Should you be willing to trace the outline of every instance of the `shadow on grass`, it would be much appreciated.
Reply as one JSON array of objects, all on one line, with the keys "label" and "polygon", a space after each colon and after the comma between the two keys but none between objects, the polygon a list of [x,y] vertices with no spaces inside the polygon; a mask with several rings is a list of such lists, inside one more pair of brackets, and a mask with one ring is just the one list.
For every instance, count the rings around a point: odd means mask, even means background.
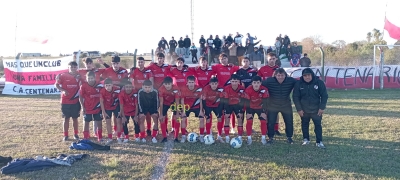
[{"label": "shadow on grass", "polygon": [[6,97],[20,99],[27,99],[25,98],[34,99],[60,99],[60,95],[5,95],[0,93],[0,97]]},{"label": "shadow on grass", "polygon": [[[378,178],[392,178],[396,179],[400,178],[400,171],[398,171],[400,164],[398,157],[400,152],[400,148],[395,143],[391,142],[372,140],[365,140],[349,139],[333,137],[325,137],[327,149],[318,149],[312,143],[308,146],[301,146],[299,141],[295,142],[296,144],[291,145],[284,143],[283,139],[278,140],[271,146],[262,146],[259,139],[255,140],[251,146],[244,145],[239,149],[230,148],[229,145],[219,143],[209,146],[197,143],[195,144],[175,144],[174,148],[172,152],[175,156],[184,155],[189,155],[195,159],[182,163],[174,164],[171,166],[195,166],[205,157],[215,160],[219,164],[213,164],[216,166],[230,167],[230,163],[234,164],[242,162],[245,164],[255,164],[274,163],[279,166],[275,168],[282,168],[281,166],[296,168],[339,171],[346,173],[352,174],[356,173],[355,178],[358,176],[369,175]],[[202,176],[215,178],[218,171],[217,167],[215,170],[200,171]],[[180,174],[174,174],[171,178],[179,178]]]},{"label": "shadow on grass", "polygon": [[327,112],[328,114],[337,115],[359,116],[370,116],[382,118],[382,117],[395,118],[397,118],[396,119],[400,117],[400,113],[396,111],[388,111],[378,110],[362,109],[360,108],[364,108],[361,106],[358,107],[361,109],[350,108],[348,107],[341,108],[337,108],[329,107]]}]

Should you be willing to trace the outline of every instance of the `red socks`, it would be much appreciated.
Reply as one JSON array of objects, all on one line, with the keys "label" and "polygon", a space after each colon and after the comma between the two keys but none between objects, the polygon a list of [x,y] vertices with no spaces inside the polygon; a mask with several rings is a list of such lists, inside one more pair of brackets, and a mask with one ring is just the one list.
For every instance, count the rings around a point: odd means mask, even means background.
[{"label": "red socks", "polygon": [[[167,136],[166,130],[167,126],[166,128],[166,123],[162,123],[160,124],[161,126],[162,135],[165,139]],[[168,121],[163,121],[166,122]]]},{"label": "red socks", "polygon": [[175,128],[174,133],[174,138],[177,139],[179,135],[180,127],[180,123],[179,122],[175,122],[175,125],[174,130]]},{"label": "red socks", "polygon": [[224,122],[218,122],[217,125],[218,135],[221,136],[222,135],[223,123]]},{"label": "red socks", "polygon": [[138,138],[139,138],[139,134],[135,134],[134,137],[135,135],[135,139]]},{"label": "red socks", "polygon": [[229,132],[230,128],[229,126],[224,126],[224,130],[225,136],[229,136]]},{"label": "red socks", "polygon": [[241,136],[243,135],[243,126],[238,126],[238,135]]},{"label": "red socks", "polygon": [[207,135],[211,133],[211,129],[212,125],[211,119],[209,123],[206,123],[206,131]]},{"label": "red socks", "polygon": [[115,124],[113,127],[114,132],[118,131],[117,130],[117,126]]},{"label": "red socks", "polygon": [[146,138],[146,132],[144,131],[142,132],[140,132],[140,138]]},{"label": "red socks", "polygon": [[117,134],[117,138],[120,138],[122,133],[118,131]]},{"label": "red socks", "polygon": [[153,129],[152,134],[152,136],[153,138],[157,136],[158,130]]},{"label": "red socks", "polygon": [[260,123],[261,134],[264,135],[268,134],[267,133],[267,122],[265,120],[261,120]]},{"label": "red socks", "polygon": [[166,115],[165,117],[164,121],[165,125],[166,128],[165,129],[166,132],[168,125],[168,119]]},{"label": "red socks", "polygon": [[203,127],[204,128],[199,128],[200,132],[200,135],[204,135],[204,132],[205,128]]},{"label": "red socks", "polygon": [[232,128],[235,128],[236,115],[231,114],[230,118],[232,126]]},{"label": "red socks", "polygon": [[279,123],[275,123],[274,130],[277,131],[279,130]]},{"label": "red socks", "polygon": [[129,139],[129,135],[125,135],[125,139]]},{"label": "red socks", "polygon": [[78,134],[78,130],[74,130],[74,134],[77,135]]},{"label": "red socks", "polygon": [[252,132],[253,120],[249,120],[249,118],[246,123],[246,130],[247,136],[251,136],[252,134]]},{"label": "red socks", "polygon": [[98,140],[101,140],[102,138],[102,131],[103,130],[99,129],[98,128],[97,133]]},{"label": "red socks", "polygon": [[[171,121],[171,127],[175,129],[176,121],[176,119],[174,117]],[[166,117],[166,119],[167,119],[167,118]]]},{"label": "red socks", "polygon": [[151,128],[151,118],[150,114],[147,114],[146,117],[147,126],[147,130],[150,130]]},{"label": "red socks", "polygon": [[64,131],[64,136],[68,136],[68,131],[66,131],[65,133]]},{"label": "red socks", "polygon": [[85,139],[89,139],[90,135],[89,136],[89,131],[83,131],[84,140]]},{"label": "red socks", "polygon": [[186,128],[181,128],[181,133],[182,135],[186,135]]}]

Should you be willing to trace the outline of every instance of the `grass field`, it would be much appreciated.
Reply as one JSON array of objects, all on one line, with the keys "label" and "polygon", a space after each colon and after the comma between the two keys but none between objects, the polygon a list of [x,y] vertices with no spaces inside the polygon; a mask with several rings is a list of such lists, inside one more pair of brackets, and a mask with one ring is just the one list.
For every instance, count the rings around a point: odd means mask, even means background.
[{"label": "grass field", "polygon": [[[318,149],[312,144],[305,146],[300,145],[302,139],[299,116],[295,113],[295,144],[291,145],[285,143],[285,137],[278,137],[276,143],[271,146],[263,146],[260,142],[260,134],[257,133],[251,146],[244,145],[239,149],[232,149],[226,144],[217,143],[210,146],[198,143],[194,144],[174,144],[171,150],[163,179],[400,179],[400,144],[399,140],[400,128],[400,96],[397,90],[362,90],[340,91],[329,91],[330,97],[325,115],[323,119],[324,143],[328,149]],[[70,142],[62,142],[62,121],[58,96],[16,97],[2,95],[0,99],[1,124],[0,129],[0,142],[1,156],[11,156],[15,158],[32,157],[39,155],[52,156],[62,153],[89,153],[91,157],[75,163],[70,167],[57,167],[34,172],[23,173],[12,175],[0,175],[0,179],[150,179],[157,168],[157,163],[162,155],[164,144],[156,144],[148,143],[144,144],[131,142],[127,145],[112,144],[112,150],[108,152],[94,151],[77,151],[68,149]],[[197,120],[191,119],[189,130],[198,132]],[[255,120],[254,128],[259,133],[259,123]],[[310,134],[312,142],[316,141],[311,128]],[[284,125],[281,121],[281,132],[284,132]],[[80,119],[80,137],[82,123]]]}]

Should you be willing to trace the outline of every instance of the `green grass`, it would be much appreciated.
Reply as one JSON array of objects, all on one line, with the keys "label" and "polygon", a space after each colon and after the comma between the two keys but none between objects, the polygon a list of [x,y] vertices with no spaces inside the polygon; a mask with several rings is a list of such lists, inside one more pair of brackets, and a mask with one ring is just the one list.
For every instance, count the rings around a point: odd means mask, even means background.
[{"label": "green grass", "polygon": [[[294,138],[295,144],[291,145],[285,144],[285,137],[278,137],[275,143],[271,146],[263,146],[260,142],[260,134],[256,133],[251,146],[244,145],[239,149],[232,149],[226,144],[216,143],[209,146],[198,143],[175,144],[166,167],[165,179],[400,179],[400,145],[399,141],[400,121],[400,98],[398,90],[357,90],[341,91],[329,91],[329,98],[327,110],[323,118],[323,127],[324,143],[328,149],[318,149],[312,144],[305,146],[300,145],[302,138],[299,116],[294,111],[295,133]],[[114,144],[111,151],[77,151],[68,149],[69,143],[61,142],[62,133],[60,109],[58,96],[19,97],[1,95],[0,100],[0,124],[0,147],[2,156],[11,156],[15,158],[32,157],[37,155],[54,156],[60,153],[89,153],[90,157],[74,164],[70,167],[57,167],[34,172],[30,172],[11,175],[0,175],[0,179],[150,179],[164,146],[160,144],[144,143],[139,144],[132,142],[127,145],[120,145]],[[192,118],[189,122],[188,131],[198,132],[198,121]],[[311,124],[310,135],[312,142],[316,141]],[[255,131],[259,132],[259,123],[257,119],[254,124]],[[284,125],[282,117],[280,131],[284,132]],[[80,119],[80,133],[82,124]],[[213,131],[216,131],[214,122]]]}]

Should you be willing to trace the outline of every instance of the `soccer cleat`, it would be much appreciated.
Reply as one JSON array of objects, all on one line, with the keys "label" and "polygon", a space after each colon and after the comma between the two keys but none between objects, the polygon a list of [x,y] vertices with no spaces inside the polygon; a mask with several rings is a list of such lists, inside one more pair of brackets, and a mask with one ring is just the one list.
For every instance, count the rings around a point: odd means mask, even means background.
[{"label": "soccer cleat", "polygon": [[326,148],[322,142],[318,143],[316,143],[316,145],[318,148],[325,149]]},{"label": "soccer cleat", "polygon": [[267,140],[264,138],[262,138],[261,141],[263,145],[266,145],[267,144]]},{"label": "soccer cleat", "polygon": [[79,136],[76,134],[74,134],[74,138],[75,140],[79,140]]},{"label": "soccer cleat", "polygon": [[151,136],[151,130],[147,130],[147,132],[146,130],[147,136]]},{"label": "soccer cleat", "polygon": [[140,142],[140,139],[139,138],[135,138],[135,142]]},{"label": "soccer cleat", "polygon": [[293,144],[294,143],[291,137],[288,137],[287,140],[288,145],[289,144]]},{"label": "soccer cleat", "polygon": [[267,142],[266,146],[267,145],[272,145],[273,143],[273,139],[268,139]]},{"label": "soccer cleat", "polygon": [[227,136],[225,138],[226,143],[230,143],[230,138],[231,137]]},{"label": "soccer cleat", "polygon": [[174,141],[174,142],[179,143],[180,142],[177,137]]},{"label": "soccer cleat", "polygon": [[129,139],[124,139],[123,143],[128,143],[129,141]]},{"label": "soccer cleat", "polygon": [[252,134],[255,134],[256,132],[253,128],[252,130]]},{"label": "soccer cleat", "polygon": [[114,130],[112,134],[114,138],[115,137],[117,136],[117,132],[115,131]]},{"label": "soccer cleat", "polygon": [[68,136],[64,136],[63,141],[66,141],[70,138]]},{"label": "soccer cleat", "polygon": [[230,130],[230,134],[235,134],[236,133],[234,129],[235,128],[231,128]]},{"label": "soccer cleat", "polygon": [[251,145],[252,143],[252,139],[250,138],[248,138],[247,143],[247,145]]},{"label": "soccer cleat", "polygon": [[146,143],[146,139],[144,138],[142,138],[141,142],[144,143]]},{"label": "soccer cleat", "polygon": [[280,130],[276,130],[275,133],[275,135],[279,136],[283,136],[282,135],[279,131]]},{"label": "soccer cleat", "polygon": [[305,138],[303,141],[302,145],[307,145],[311,142],[309,140]]},{"label": "soccer cleat", "polygon": [[109,146],[113,141],[112,139],[108,139],[105,143],[105,145]]},{"label": "soccer cleat", "polygon": [[168,140],[166,137],[162,139],[164,140],[161,141],[161,143],[166,143]]},{"label": "soccer cleat", "polygon": [[201,143],[204,143],[204,135],[200,135],[199,140]]},{"label": "soccer cleat", "polygon": [[186,139],[186,135],[182,135],[181,140],[180,142],[183,143],[185,143]]},{"label": "soccer cleat", "polygon": [[158,142],[154,136],[152,139],[153,144],[154,143],[157,143]]},{"label": "soccer cleat", "polygon": [[117,138],[118,145],[119,144],[123,143],[122,142],[122,139],[121,138]]},{"label": "soccer cleat", "polygon": [[224,142],[221,136],[218,136],[217,139],[220,143],[225,143],[225,140]]}]

